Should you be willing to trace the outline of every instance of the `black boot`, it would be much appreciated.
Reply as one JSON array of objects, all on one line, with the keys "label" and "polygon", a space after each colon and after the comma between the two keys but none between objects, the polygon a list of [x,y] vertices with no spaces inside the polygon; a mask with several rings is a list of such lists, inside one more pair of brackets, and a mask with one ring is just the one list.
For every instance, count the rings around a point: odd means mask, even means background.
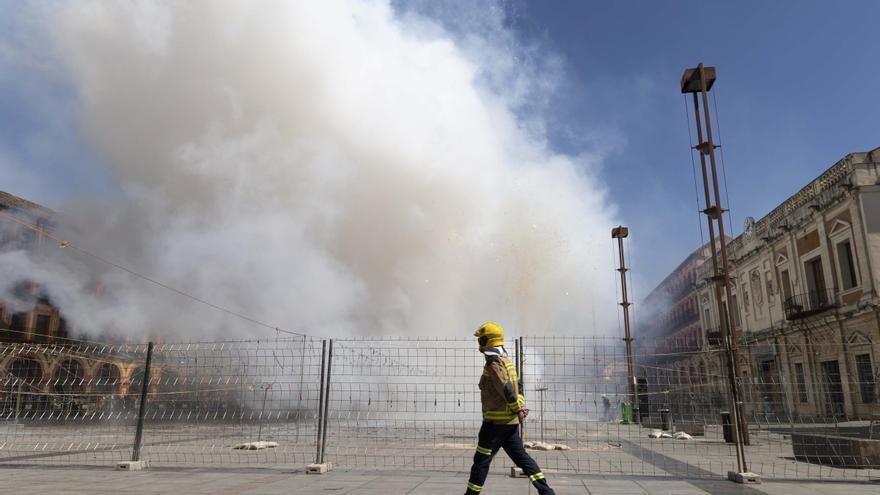
[{"label": "black boot", "polygon": [[548,485],[545,479],[534,481],[533,484],[538,491],[538,495],[555,495],[555,491]]}]

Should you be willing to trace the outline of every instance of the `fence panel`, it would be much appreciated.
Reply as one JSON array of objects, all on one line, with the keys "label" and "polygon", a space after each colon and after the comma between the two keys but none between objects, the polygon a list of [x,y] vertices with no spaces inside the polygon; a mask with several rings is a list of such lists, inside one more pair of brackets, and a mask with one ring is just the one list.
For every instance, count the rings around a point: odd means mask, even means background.
[{"label": "fence panel", "polygon": [[483,359],[470,340],[335,340],[327,447],[328,460],[342,466],[399,469],[469,470],[481,417],[480,400],[477,382],[482,372]]},{"label": "fence panel", "polygon": [[78,343],[60,345],[0,344],[0,461],[13,463],[90,464],[111,465],[116,462],[130,459],[139,395],[137,385],[132,382],[145,359],[146,345],[110,345]]},{"label": "fence panel", "polygon": [[[877,479],[880,475],[880,407],[875,392],[880,347],[868,341],[852,346],[834,339],[786,343],[783,336],[778,345],[758,344],[741,345],[739,350],[742,375],[737,378],[743,392],[743,409],[749,426],[745,450],[748,469],[769,479]],[[655,457],[655,465],[670,468],[674,474],[693,476],[721,475],[735,468],[730,396],[723,351],[718,342],[683,350],[669,351],[667,342],[658,342],[653,345],[643,344],[636,358],[640,372],[647,378],[644,387],[647,406],[643,407],[642,430],[667,426],[671,434],[676,430],[700,434],[681,442],[640,438],[640,447],[664,457]]]},{"label": "fence panel", "polygon": [[[635,422],[623,422],[630,397],[624,344],[619,338],[583,337],[523,337],[522,341],[524,391],[531,413],[522,431],[531,452],[545,472],[717,478],[736,468],[736,458],[727,411],[732,410],[719,342],[687,350],[670,349],[667,342],[637,341],[634,360],[639,383]],[[302,466],[316,459],[322,369],[322,341],[308,337],[276,340],[156,344],[147,395],[141,458],[160,466]],[[334,339],[329,389],[324,459],[342,468],[467,471],[472,461],[481,420],[478,384],[484,362],[472,339]],[[803,345],[741,347],[743,404],[749,426],[746,458],[749,470],[772,479],[877,479],[880,475],[880,405],[876,388],[880,348],[870,342],[813,341]],[[111,465],[131,457],[147,345],[138,344],[109,345],[82,342],[67,344],[0,343],[0,463]],[[501,452],[492,465],[495,472],[508,470],[511,461]],[[511,360],[517,363],[516,347],[509,341]]]},{"label": "fence panel", "polygon": [[[310,339],[234,342],[156,344],[154,350],[146,403],[141,457],[156,465],[241,465],[303,464],[313,461],[318,404],[318,381],[320,374],[320,342]],[[146,345],[21,345],[2,345],[4,375],[0,392],[3,420],[0,432],[0,462],[106,465],[131,458],[140,394],[143,386]]]}]

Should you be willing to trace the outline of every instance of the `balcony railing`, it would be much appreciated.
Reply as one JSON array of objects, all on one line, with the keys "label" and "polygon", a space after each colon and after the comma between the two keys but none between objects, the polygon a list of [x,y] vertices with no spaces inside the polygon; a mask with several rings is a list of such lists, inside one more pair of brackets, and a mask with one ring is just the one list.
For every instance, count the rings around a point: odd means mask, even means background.
[{"label": "balcony railing", "polygon": [[795,320],[804,318],[838,307],[835,289],[822,289],[818,290],[814,290],[804,293],[795,295],[787,299],[784,304],[785,315],[787,320]]},{"label": "balcony railing", "polygon": [[716,347],[721,346],[722,342],[721,332],[719,327],[714,327],[706,330],[705,336],[706,338],[705,342],[707,346],[712,347]]}]

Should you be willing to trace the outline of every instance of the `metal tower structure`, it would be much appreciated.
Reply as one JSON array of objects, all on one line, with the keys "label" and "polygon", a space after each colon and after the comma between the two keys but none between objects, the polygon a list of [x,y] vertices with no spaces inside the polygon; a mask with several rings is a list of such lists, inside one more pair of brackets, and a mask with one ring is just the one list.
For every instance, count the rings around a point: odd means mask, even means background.
[{"label": "metal tower structure", "polygon": [[[709,281],[713,283],[718,312],[721,337],[724,343],[728,382],[730,388],[732,421],[739,473],[748,473],[744,446],[749,444],[748,429],[743,407],[742,378],[738,356],[738,337],[735,325],[733,301],[723,215],[726,210],[722,208],[715,153],[717,146],[713,141],[708,95],[716,79],[716,67],[705,67],[701,62],[697,67],[686,69],[680,81],[681,94],[692,94],[698,144],[694,147],[699,153],[706,207],[702,211],[706,216],[708,226],[713,274]],[[716,240],[716,227],[718,235]]]},{"label": "metal tower structure", "polygon": [[633,361],[632,348],[632,340],[630,328],[629,308],[632,304],[628,301],[626,275],[628,270],[625,265],[623,243],[623,239],[628,237],[628,227],[619,226],[612,229],[611,233],[613,238],[618,240],[619,264],[618,271],[621,277],[622,301],[620,304],[623,309],[624,329],[625,334],[624,339],[626,347],[626,353],[628,385],[629,394],[631,399],[633,421],[640,424],[639,406]]}]

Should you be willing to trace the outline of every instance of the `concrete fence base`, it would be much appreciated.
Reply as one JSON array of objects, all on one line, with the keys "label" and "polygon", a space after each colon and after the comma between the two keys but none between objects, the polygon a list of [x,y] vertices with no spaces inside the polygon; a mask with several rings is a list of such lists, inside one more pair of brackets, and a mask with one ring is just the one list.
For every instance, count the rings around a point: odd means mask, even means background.
[{"label": "concrete fence base", "polygon": [[868,439],[812,433],[792,433],[793,452],[796,459],[803,462],[811,462],[836,466],[858,468],[880,468],[880,439]]}]

